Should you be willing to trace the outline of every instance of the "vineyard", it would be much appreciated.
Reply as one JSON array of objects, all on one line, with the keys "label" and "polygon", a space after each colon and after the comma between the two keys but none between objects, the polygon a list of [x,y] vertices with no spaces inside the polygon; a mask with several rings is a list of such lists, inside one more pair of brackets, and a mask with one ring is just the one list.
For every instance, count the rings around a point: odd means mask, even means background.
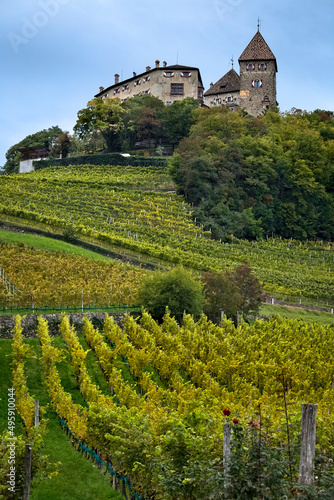
[{"label": "vineyard", "polygon": [[[50,336],[46,320],[39,318],[38,334],[43,362],[45,379],[52,407],[60,418],[60,422],[84,453],[92,449],[100,466],[112,473],[114,486],[119,480],[132,498],[176,500],[185,499],[192,500],[226,498],[269,498],[273,499],[294,498],[297,491],[298,456],[297,451],[300,435],[300,404],[306,402],[318,403],[317,430],[317,467],[316,488],[329,495],[333,493],[333,484],[334,346],[333,328],[273,317],[268,321],[256,321],[252,327],[243,322],[236,329],[231,321],[224,320],[221,327],[213,325],[203,316],[196,324],[190,316],[185,315],[181,327],[167,312],[160,326],[145,312],[138,321],[126,315],[122,328],[116,325],[111,317],[107,317],[100,332],[85,318],[82,334],[78,334],[65,315],[60,326],[62,345]],[[250,438],[249,445],[242,450],[237,447],[234,452],[240,459],[237,481],[233,482],[233,470],[227,486],[223,462],[223,429],[226,422],[232,423],[235,440]],[[66,393],[58,369],[63,362],[70,363],[85,404],[77,404],[74,398],[77,387]],[[94,383],[86,359],[88,354],[93,354],[107,383],[106,388]],[[21,360],[27,357],[23,340],[19,341],[20,322],[17,318],[14,348],[21,354]],[[26,404],[16,406],[23,419],[30,423],[31,401],[28,397]],[[257,466],[251,477],[246,475],[251,472],[254,449],[256,453]],[[23,398],[26,390],[24,382],[21,392]],[[275,456],[275,468],[271,465]]]},{"label": "vineyard", "polygon": [[131,306],[137,304],[137,290],[142,278],[147,273],[140,268],[121,263],[114,260],[104,261],[71,255],[61,252],[53,252],[20,245],[0,244],[0,301],[1,307],[30,307],[43,308],[77,307],[126,305]]},{"label": "vineyard", "polygon": [[290,301],[301,302],[310,301],[317,305],[333,306],[334,286],[333,261],[334,255],[331,244],[320,242],[301,242],[293,240],[282,240],[273,236],[263,241],[243,241],[231,237],[231,243],[226,243],[212,240],[210,231],[205,231],[192,220],[192,211],[182,198],[173,192],[173,186],[165,170],[161,167],[104,167],[83,165],[60,168],[54,167],[23,175],[1,176],[0,212],[4,221],[8,216],[34,226],[39,224],[53,231],[73,231],[81,238],[107,245],[113,248],[173,265],[179,263],[199,271],[213,270],[217,271],[233,268],[245,261],[249,263],[261,281],[267,293],[278,298],[288,297]]}]

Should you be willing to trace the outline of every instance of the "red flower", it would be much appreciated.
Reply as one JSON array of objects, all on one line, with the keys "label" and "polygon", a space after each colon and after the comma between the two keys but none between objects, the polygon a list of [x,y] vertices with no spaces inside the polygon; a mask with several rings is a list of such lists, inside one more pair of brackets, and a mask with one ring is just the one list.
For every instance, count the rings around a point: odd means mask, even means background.
[{"label": "red flower", "polygon": [[250,419],[249,425],[251,425],[253,427],[258,427],[258,424],[252,419],[251,421]]},{"label": "red flower", "polygon": [[234,424],[238,424],[238,422],[239,422],[237,418],[234,418],[233,421]]},{"label": "red flower", "polygon": [[226,409],[225,410],[224,408],[223,413],[225,416],[229,416],[231,413],[232,412]]}]

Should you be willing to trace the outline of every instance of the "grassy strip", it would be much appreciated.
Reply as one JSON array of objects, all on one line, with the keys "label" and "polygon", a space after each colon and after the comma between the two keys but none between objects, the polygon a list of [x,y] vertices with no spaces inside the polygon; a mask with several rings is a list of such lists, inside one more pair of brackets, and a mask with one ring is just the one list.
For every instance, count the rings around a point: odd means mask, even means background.
[{"label": "grassy strip", "polygon": [[58,240],[46,237],[18,232],[16,232],[0,229],[0,242],[16,244],[21,243],[36,248],[51,251],[61,251],[70,254],[77,255],[97,260],[110,261],[110,258],[99,254],[89,250],[84,249],[75,245]]},{"label": "grassy strip", "polygon": [[[69,440],[60,427],[55,413],[49,408],[46,416],[49,420],[48,431],[45,441],[44,453],[49,455],[50,461],[55,463],[60,462],[58,475],[50,479],[45,479],[33,489],[30,500],[73,500],[88,500],[92,498],[122,500],[122,496],[111,488],[109,475],[104,476],[98,468],[88,460],[84,459],[72,446]],[[50,404],[47,389],[44,382],[41,351],[38,340],[34,339],[26,340],[31,346],[36,355],[36,359],[29,360],[26,364],[26,371],[30,393],[38,397],[41,405]],[[77,384],[73,375],[68,368],[68,361],[63,361],[58,367],[65,389],[71,392],[75,402],[82,402],[82,397],[76,388]],[[56,347],[60,347],[61,339],[57,338],[55,342]]]},{"label": "grassy strip", "polygon": [[[126,249],[119,246],[110,245],[95,238],[80,235],[80,241],[96,246],[107,252],[113,253],[117,256],[116,258],[128,259],[133,265],[138,265],[145,266],[149,269],[153,269],[157,268],[162,269],[169,269],[172,264],[154,257],[143,254]],[[0,218],[0,223],[6,224],[6,223],[21,227],[23,231],[25,228],[30,231],[36,230],[37,231],[43,231],[48,232],[52,231],[48,237],[41,236],[41,238],[52,239],[53,237],[57,243],[62,241],[56,238],[58,229],[44,223],[28,220],[21,217],[10,216],[6,216],[6,220]],[[110,257],[106,257],[96,253],[92,252],[95,255],[99,255],[110,260]],[[82,248],[72,244],[67,244],[78,248]]]},{"label": "grassy strip", "polygon": [[85,351],[89,350],[89,351],[85,359],[85,363],[87,370],[87,372],[92,382],[98,386],[104,395],[111,397],[111,392],[110,387],[107,382],[99,365],[97,357],[95,353],[88,345],[83,335],[78,335],[78,339],[82,347]]},{"label": "grassy strip", "polygon": [[334,315],[330,313],[321,311],[306,309],[298,307],[278,305],[265,304],[260,307],[260,315],[263,316],[268,317],[273,314],[279,314],[290,319],[301,319],[307,322],[311,323],[318,322],[322,324],[334,324]]},{"label": "grassy strip", "polygon": [[[122,495],[110,488],[110,475],[104,476],[90,460],[85,460],[72,446],[69,440],[60,427],[56,416],[49,406],[46,416],[48,420],[48,432],[45,439],[43,453],[48,455],[51,463],[56,463],[60,462],[58,475],[49,479],[44,479],[32,489],[30,500],[89,500],[93,498],[120,500],[124,500]],[[36,358],[26,360],[25,369],[28,380],[29,392],[38,399],[43,406],[50,404],[48,393],[43,377],[43,369],[41,359],[41,350],[37,339],[29,339],[24,342],[29,343]],[[7,390],[11,385],[12,340],[2,339],[0,343],[0,432],[7,428]],[[67,380],[63,369],[62,376],[68,390],[73,385],[73,381]],[[18,417],[16,423],[16,433],[23,433],[23,428]]]},{"label": "grassy strip", "polygon": [[[1,339],[0,342],[0,410],[0,433],[8,429],[7,412],[8,408],[7,404],[8,396],[8,389],[12,387],[12,371],[11,364],[13,359],[12,344],[12,339]],[[23,433],[23,426],[21,425],[21,421],[18,417],[15,423],[15,430],[16,434]]]}]

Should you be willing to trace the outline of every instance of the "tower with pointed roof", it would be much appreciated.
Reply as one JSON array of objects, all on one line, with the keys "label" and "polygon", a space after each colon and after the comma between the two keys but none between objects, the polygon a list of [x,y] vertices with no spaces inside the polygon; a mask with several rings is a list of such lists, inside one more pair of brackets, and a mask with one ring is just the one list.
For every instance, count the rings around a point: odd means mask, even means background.
[{"label": "tower with pointed roof", "polygon": [[263,113],[263,111],[271,106],[276,105],[276,82],[277,62],[273,53],[264,39],[258,28],[257,32],[239,58],[240,72],[240,96],[239,105],[245,109],[251,115],[256,116]]},{"label": "tower with pointed roof", "polygon": [[276,104],[276,82],[277,62],[273,53],[267,44],[259,30],[258,24],[258,30],[239,58],[240,72],[240,77],[233,67],[233,58],[232,61],[232,68],[205,92],[205,104],[210,107],[222,104],[228,105],[233,110],[236,106],[240,106],[253,116],[261,115],[265,110]]}]

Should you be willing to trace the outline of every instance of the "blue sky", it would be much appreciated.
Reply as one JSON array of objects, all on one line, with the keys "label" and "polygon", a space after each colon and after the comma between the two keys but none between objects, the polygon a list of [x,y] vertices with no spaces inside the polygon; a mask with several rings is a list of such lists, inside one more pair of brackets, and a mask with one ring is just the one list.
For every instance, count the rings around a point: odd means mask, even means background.
[{"label": "blue sky", "polygon": [[99,86],[107,87],[114,82],[114,74],[118,73],[125,79],[131,76],[133,71],[141,73],[157,59],[173,65],[178,60],[179,64],[199,67],[206,89],[230,69],[232,55],[238,70],[237,59],[256,32],[258,15],[261,20],[261,32],[277,58],[278,66],[277,82],[278,100],[282,112],[294,107],[309,110],[320,108],[334,110],[334,33],[333,26],[334,0],[324,0],[126,0],[1,0],[0,10],[1,62],[1,75],[0,166],[4,164],[7,149],[30,134],[55,125],[72,132],[78,113],[99,90]]}]

